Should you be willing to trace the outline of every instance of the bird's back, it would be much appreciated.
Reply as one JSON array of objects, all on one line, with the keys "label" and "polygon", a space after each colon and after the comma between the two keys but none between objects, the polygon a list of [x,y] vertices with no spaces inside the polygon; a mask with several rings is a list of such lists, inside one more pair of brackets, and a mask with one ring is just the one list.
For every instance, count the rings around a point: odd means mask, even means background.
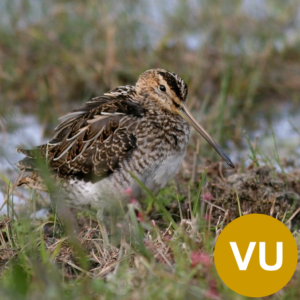
[{"label": "bird's back", "polygon": [[131,176],[136,175],[151,191],[156,192],[164,186],[174,175],[184,156],[189,137],[189,125],[179,116],[157,107],[151,100],[151,95],[138,96],[133,86],[124,86],[111,91],[86,103],[86,105],[72,112],[61,118],[61,123],[56,127],[54,138],[47,143],[30,150],[18,149],[27,156],[17,164],[22,171],[31,173],[22,178],[18,184],[35,188],[46,189],[45,183],[42,178],[43,170],[47,170],[56,183],[62,184],[64,193],[67,200],[80,204],[90,202],[97,206],[97,202],[104,202],[104,198],[121,197],[129,187],[132,192],[132,196],[137,197],[141,196],[141,189]]}]

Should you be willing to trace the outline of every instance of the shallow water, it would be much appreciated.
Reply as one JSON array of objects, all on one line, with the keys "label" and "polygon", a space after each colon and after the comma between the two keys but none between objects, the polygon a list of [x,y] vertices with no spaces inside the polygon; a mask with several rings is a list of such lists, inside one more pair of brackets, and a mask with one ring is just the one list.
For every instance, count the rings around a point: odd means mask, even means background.
[{"label": "shallow water", "polygon": [[[260,154],[270,157],[274,159],[276,154],[275,142],[277,148],[278,154],[280,158],[284,158],[290,160],[294,160],[296,167],[300,167],[300,105],[296,105],[288,102],[271,104],[269,108],[264,106],[261,111],[249,116],[245,123],[245,125],[243,129],[250,139],[253,144],[257,138],[257,148]],[[237,162],[240,162],[250,154],[249,147],[246,142],[246,138],[244,138],[243,145],[240,149],[231,143],[229,143],[230,148],[229,153],[233,160]]]},{"label": "shallow water", "polygon": [[[16,113],[7,120],[3,121],[5,128],[8,122],[13,122],[14,129],[8,132],[2,130],[0,133],[0,174],[11,180],[12,184],[17,177],[18,173],[18,169],[14,164],[24,157],[24,155],[17,153],[16,149],[19,147],[30,148],[43,142],[45,142],[45,138],[43,138],[43,130],[41,125],[37,119],[34,115],[25,115],[20,113]],[[0,179],[0,185],[1,189],[0,194],[0,208],[7,194],[7,190],[3,190],[3,187],[1,183],[2,179]],[[19,197],[14,194],[14,203],[21,203],[23,197]],[[27,192],[26,190],[20,188],[20,192],[26,199]],[[6,206],[4,206],[0,213],[1,214],[6,213]]]},{"label": "shallow water", "polygon": [[34,115],[26,115],[18,113],[14,117],[14,126],[16,129],[11,132],[6,132],[2,131],[0,134],[0,164],[1,172],[5,173],[10,172],[13,168],[13,163],[21,159],[24,155],[17,153],[16,149],[21,146],[25,148],[29,148],[42,142],[43,138],[43,133],[42,126]]}]

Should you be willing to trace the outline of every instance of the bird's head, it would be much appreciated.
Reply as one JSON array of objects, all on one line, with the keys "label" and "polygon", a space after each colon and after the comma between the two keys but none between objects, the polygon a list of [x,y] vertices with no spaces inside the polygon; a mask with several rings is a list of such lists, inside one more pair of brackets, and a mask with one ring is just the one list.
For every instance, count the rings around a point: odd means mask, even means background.
[{"label": "bird's head", "polygon": [[188,110],[186,104],[186,100],[188,92],[187,84],[176,74],[162,69],[152,69],[142,73],[136,84],[136,90],[138,94],[151,97],[151,100],[155,101],[157,105],[170,112],[179,115],[189,123],[197,132],[201,134],[204,138],[217,152],[230,167],[236,168],[230,159],[220,147],[211,137],[206,131],[194,118]]}]

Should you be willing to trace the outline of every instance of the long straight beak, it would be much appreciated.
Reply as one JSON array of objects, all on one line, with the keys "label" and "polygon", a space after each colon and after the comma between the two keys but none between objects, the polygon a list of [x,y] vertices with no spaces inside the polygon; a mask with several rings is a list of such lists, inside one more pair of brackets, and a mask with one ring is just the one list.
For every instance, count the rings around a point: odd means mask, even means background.
[{"label": "long straight beak", "polygon": [[182,111],[180,108],[178,112],[192,127],[194,127],[197,132],[201,134],[206,141],[210,144],[223,159],[227,164],[233,168],[235,168],[235,166],[228,156],[226,154],[220,147],[211,137],[201,125],[197,123],[197,122],[188,110],[185,104],[183,102],[182,105]]}]

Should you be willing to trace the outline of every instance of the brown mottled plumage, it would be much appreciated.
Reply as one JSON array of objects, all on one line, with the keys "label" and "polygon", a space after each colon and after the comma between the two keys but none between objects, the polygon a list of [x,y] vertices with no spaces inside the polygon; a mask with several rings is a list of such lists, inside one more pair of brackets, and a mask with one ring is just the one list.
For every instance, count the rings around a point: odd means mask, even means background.
[{"label": "brown mottled plumage", "polygon": [[150,190],[156,193],[174,176],[183,159],[189,139],[190,125],[194,126],[215,149],[229,165],[234,166],[228,157],[193,118],[187,110],[185,104],[187,93],[187,84],[177,75],[162,69],[155,69],[147,71],[141,75],[135,86],[121,86],[99,97],[93,99],[82,107],[61,118],[61,123],[56,127],[54,138],[46,144],[37,147],[31,150],[17,150],[27,156],[17,164],[20,170],[31,173],[19,180],[18,185],[25,185],[37,189],[48,190],[42,178],[40,169],[46,167],[51,173],[56,182],[62,185],[63,198],[75,204],[82,204],[91,203],[101,211],[115,202],[124,202],[129,197],[124,191],[130,188],[133,197],[138,198],[143,194],[140,187],[130,175],[135,174]]}]

